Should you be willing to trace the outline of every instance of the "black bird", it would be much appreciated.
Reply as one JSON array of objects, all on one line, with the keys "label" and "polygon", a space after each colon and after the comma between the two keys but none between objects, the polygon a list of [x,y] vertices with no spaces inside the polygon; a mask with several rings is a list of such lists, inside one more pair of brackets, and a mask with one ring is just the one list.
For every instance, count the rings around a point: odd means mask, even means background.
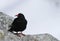
[{"label": "black bird", "polygon": [[27,24],[27,20],[26,20],[24,15],[21,13],[20,12],[17,16],[16,14],[17,18],[16,17],[11,25],[11,28],[7,31],[13,32],[13,31],[17,32],[20,31],[21,33],[20,34],[24,35],[22,33],[26,28]]}]

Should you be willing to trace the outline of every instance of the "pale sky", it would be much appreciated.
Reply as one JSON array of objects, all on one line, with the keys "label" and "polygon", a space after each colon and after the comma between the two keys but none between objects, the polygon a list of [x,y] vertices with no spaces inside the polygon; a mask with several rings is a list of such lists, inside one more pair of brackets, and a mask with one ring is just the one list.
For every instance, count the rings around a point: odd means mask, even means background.
[{"label": "pale sky", "polygon": [[16,14],[20,13],[20,12],[24,14],[28,22],[26,30],[23,32],[26,34],[39,34],[48,33],[52,35],[60,40],[60,0],[0,0],[0,11],[4,12],[6,14],[11,15],[9,16],[15,17]]}]

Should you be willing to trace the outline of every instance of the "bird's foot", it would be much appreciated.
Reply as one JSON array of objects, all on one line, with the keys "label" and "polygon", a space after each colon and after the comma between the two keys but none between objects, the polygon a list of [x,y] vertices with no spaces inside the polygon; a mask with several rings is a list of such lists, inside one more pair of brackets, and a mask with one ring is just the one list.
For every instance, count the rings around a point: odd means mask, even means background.
[{"label": "bird's foot", "polygon": [[18,33],[19,38],[20,37],[24,36],[26,35],[22,33]]}]

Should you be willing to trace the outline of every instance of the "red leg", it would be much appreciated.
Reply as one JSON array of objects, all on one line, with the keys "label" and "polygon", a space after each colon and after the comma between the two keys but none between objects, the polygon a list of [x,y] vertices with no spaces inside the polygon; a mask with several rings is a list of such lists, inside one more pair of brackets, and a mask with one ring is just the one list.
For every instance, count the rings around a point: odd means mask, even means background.
[{"label": "red leg", "polygon": [[25,36],[26,35],[21,32],[21,35]]},{"label": "red leg", "polygon": [[22,32],[17,34],[19,35],[22,36],[20,35],[25,36],[25,34],[24,34]]},{"label": "red leg", "polygon": [[24,36],[26,35],[22,33],[23,37]]}]

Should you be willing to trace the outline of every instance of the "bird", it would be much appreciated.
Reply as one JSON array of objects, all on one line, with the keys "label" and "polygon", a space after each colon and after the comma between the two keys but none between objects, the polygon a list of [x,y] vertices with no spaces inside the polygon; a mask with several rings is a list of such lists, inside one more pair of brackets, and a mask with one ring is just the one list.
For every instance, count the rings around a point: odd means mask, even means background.
[{"label": "bird", "polygon": [[18,17],[14,19],[11,25],[11,28],[7,31],[14,32],[12,31],[19,32],[20,30],[21,33],[16,33],[14,34],[19,36],[21,34],[24,36],[25,36],[22,32],[26,29],[27,23],[27,21],[25,17],[22,13],[17,13],[19,14],[16,15],[14,15]]}]

